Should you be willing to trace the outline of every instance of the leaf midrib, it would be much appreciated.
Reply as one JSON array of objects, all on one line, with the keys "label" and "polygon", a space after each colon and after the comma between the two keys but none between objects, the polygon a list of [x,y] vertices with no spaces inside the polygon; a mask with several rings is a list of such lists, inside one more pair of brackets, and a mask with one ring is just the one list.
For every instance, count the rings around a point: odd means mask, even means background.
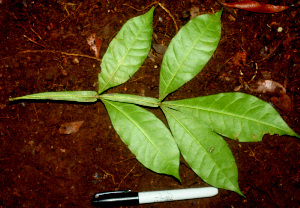
[{"label": "leaf midrib", "polygon": [[240,116],[237,114],[224,113],[224,111],[222,111],[212,110],[211,108],[207,109],[208,108],[202,108],[191,106],[176,104],[166,104],[166,106],[176,106],[180,107],[193,109],[201,111],[205,111],[209,113],[221,114],[222,115],[236,117],[236,118],[248,120],[254,122],[268,126],[272,127],[276,129],[280,129],[281,131],[285,132],[287,131],[283,129],[273,125],[271,125],[268,123],[262,122],[258,120],[252,119],[248,117],[244,117]]},{"label": "leaf midrib", "polygon": [[[71,97],[78,98],[97,98],[95,94],[95,96],[82,96],[74,95],[76,96],[72,95],[46,95],[44,96],[31,96],[31,98],[39,98],[39,97],[44,99],[45,98],[49,97],[53,98],[60,97],[69,97],[73,98]],[[23,97],[25,97],[24,95]]]}]

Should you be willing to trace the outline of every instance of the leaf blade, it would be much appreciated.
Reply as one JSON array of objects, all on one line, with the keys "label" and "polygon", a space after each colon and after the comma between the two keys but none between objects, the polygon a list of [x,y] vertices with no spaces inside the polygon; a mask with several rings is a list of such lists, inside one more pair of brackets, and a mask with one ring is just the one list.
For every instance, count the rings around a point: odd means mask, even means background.
[{"label": "leaf blade", "polygon": [[61,100],[66,101],[85,102],[96,102],[98,97],[98,96],[97,92],[93,91],[62,91],[58,92],[49,92],[37,93],[24,96],[20,97],[12,98],[8,99],[11,101],[26,99],[43,100]]},{"label": "leaf blade", "polygon": [[154,7],[147,12],[147,13],[137,17],[135,17],[126,22],[116,36],[111,42],[102,60],[101,65],[101,73],[98,74],[99,90],[98,92],[99,94],[106,90],[110,88],[121,84],[127,81],[139,68],[142,64],[146,58],[150,49],[153,30],[152,27],[152,21],[153,17]]},{"label": "leaf blade", "polygon": [[243,196],[244,196],[238,185],[238,170],[233,156],[225,141],[207,125],[191,116],[185,114],[179,111],[173,110],[169,108],[162,107],[173,135],[182,155],[187,162],[196,174],[209,184],[216,187],[234,191]]},{"label": "leaf blade", "polygon": [[179,173],[179,151],[175,142],[170,132],[162,122],[153,114],[142,108],[132,104],[121,103],[107,100],[103,100],[115,129],[122,140],[128,147],[132,153],[136,155],[137,160],[141,162],[147,168],[155,172],[165,174],[172,175],[180,180]]},{"label": "leaf blade", "polygon": [[172,40],[164,56],[161,68],[159,88],[159,101],[163,100],[168,94],[175,91],[198,74],[209,60],[216,49],[221,36],[221,24],[220,19],[222,11],[222,10],[214,14],[204,14],[190,20],[177,34]]},{"label": "leaf blade", "polygon": [[226,137],[244,142],[254,142],[261,141],[264,134],[268,133],[270,134],[287,135],[299,137],[284,121],[276,110],[270,105],[254,96],[242,93],[220,93],[220,94],[194,98],[174,101],[164,102],[161,104],[169,107],[191,115],[193,115],[207,123],[216,132]]}]

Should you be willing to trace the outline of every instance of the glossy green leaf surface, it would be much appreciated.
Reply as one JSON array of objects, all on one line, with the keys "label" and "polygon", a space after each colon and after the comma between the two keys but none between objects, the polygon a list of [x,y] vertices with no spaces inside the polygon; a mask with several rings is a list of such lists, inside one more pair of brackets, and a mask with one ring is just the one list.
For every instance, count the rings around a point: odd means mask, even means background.
[{"label": "glossy green leaf surface", "polygon": [[180,100],[163,102],[162,105],[178,110],[182,112],[196,117],[209,125],[215,132],[232,139],[238,140],[241,142],[254,142],[261,141],[264,134],[270,134],[287,135],[299,137],[284,121],[276,110],[269,104],[253,96],[242,93],[222,93],[220,94],[195,98]]},{"label": "glossy green leaf surface", "polygon": [[183,27],[180,30],[170,43],[163,59],[160,75],[159,92],[159,100],[163,100],[169,93],[173,92],[197,75],[207,63],[215,51],[219,42],[221,35],[221,23],[220,19],[222,12],[222,10],[214,14],[206,14],[196,17],[191,20]]},{"label": "glossy green leaf surface", "polygon": [[98,97],[98,96],[97,92],[93,91],[62,91],[58,92],[50,92],[38,93],[24,96],[15,98],[10,98],[10,101],[12,101],[24,99],[43,100],[59,100],[66,101],[85,102],[96,102]]},{"label": "glossy green leaf surface", "polygon": [[158,107],[160,102],[159,101],[158,99],[150,97],[138,96],[139,95],[122,94],[115,93],[111,94],[103,94],[99,96],[102,99],[114,101],[129,103],[145,106],[150,107]]},{"label": "glossy green leaf surface", "polygon": [[159,173],[171,175],[179,179],[179,158],[180,156],[178,148],[170,132],[164,124],[152,113],[136,105],[111,101],[102,99],[106,107],[113,126],[116,131],[122,140],[136,157],[138,161],[142,163],[144,166],[153,171]]},{"label": "glossy green leaf surface", "polygon": [[152,33],[153,33],[152,24],[153,17],[154,7],[145,14],[131,19],[125,23],[114,39],[111,42],[102,60],[101,65],[101,72],[98,76],[99,88],[99,94],[106,90],[110,88],[121,84],[125,82],[137,71],[144,61],[148,54],[151,47]]},{"label": "glossy green leaf surface", "polygon": [[234,191],[242,195],[243,195],[238,186],[238,170],[233,156],[227,144],[222,137],[215,133],[208,125],[192,116],[190,116],[179,111],[164,107],[162,109],[166,116],[169,126],[178,146],[183,157],[197,175],[203,179],[203,180],[211,185],[216,187]]}]

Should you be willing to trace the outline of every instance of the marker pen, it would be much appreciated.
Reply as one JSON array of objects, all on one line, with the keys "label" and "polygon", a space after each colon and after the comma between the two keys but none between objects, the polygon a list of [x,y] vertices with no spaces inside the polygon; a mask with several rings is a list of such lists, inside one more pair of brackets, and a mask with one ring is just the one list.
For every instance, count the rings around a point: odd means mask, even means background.
[{"label": "marker pen", "polygon": [[109,192],[97,193],[92,200],[91,205],[97,207],[104,206],[123,206],[144,204],[148,203],[152,203],[172,201],[181,200],[194,199],[214,196],[218,194],[218,189],[214,187],[204,187],[202,188],[191,188],[187,189],[167,190],[158,191],[138,192],[131,192],[130,190],[124,191],[117,191]]}]

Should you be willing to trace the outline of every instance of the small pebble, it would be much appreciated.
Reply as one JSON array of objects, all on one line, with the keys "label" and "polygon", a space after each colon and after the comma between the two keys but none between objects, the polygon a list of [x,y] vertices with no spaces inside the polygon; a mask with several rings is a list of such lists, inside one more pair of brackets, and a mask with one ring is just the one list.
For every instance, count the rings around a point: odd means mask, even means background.
[{"label": "small pebble", "polygon": [[73,59],[73,63],[75,64],[79,64],[79,59],[77,57]]}]

